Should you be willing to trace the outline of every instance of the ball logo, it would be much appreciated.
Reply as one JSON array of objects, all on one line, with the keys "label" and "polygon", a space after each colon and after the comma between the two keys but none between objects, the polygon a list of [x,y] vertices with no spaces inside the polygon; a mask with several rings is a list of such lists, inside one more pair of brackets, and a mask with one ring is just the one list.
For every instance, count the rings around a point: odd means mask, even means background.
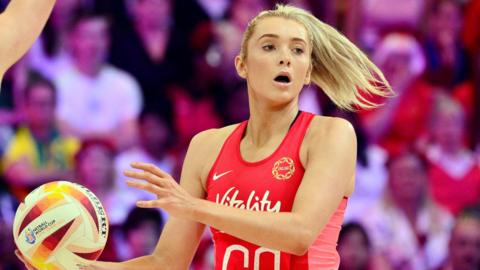
[{"label": "ball logo", "polygon": [[36,240],[35,234],[33,230],[28,229],[25,233],[26,242],[30,244],[34,244]]},{"label": "ball logo", "polygon": [[287,180],[291,178],[295,171],[295,166],[293,160],[289,157],[284,157],[275,162],[275,163],[272,169],[272,173],[274,177],[278,180]]}]

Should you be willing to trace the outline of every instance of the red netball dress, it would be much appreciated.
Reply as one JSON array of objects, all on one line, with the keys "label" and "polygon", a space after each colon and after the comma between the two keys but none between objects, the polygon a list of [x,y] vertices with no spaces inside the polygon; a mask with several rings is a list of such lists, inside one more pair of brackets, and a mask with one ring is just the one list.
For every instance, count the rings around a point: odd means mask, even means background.
[{"label": "red netball dress", "polygon": [[[271,155],[264,159],[256,162],[247,162],[240,155],[240,142],[243,136],[247,125],[247,121],[241,123],[226,140],[209,174],[207,181],[207,200],[224,205],[254,211],[283,212],[291,212],[297,190],[302,180],[304,173],[304,169],[300,161],[299,152],[302,141],[314,115],[306,112],[301,112],[279,146]],[[256,270],[285,270],[338,269],[339,263],[339,256],[336,250],[337,241],[347,203],[347,197],[343,199],[325,227],[318,236],[314,243],[303,256],[299,256],[258,246],[215,229],[211,227],[215,248],[215,270],[249,269]]]}]

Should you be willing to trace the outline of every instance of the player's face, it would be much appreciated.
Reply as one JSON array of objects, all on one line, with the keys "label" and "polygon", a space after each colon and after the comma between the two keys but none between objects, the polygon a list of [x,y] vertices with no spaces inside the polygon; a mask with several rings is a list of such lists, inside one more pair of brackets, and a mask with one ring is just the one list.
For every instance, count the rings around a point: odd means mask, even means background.
[{"label": "player's face", "polygon": [[26,102],[27,120],[31,125],[40,126],[46,126],[50,125],[54,122],[55,114],[55,101],[54,92],[47,85],[41,84],[37,84],[31,89]]},{"label": "player's face", "polygon": [[75,58],[85,61],[95,63],[103,62],[106,58],[109,45],[108,21],[103,18],[92,18],[81,22],[76,26],[73,33],[72,46]]},{"label": "player's face", "polygon": [[163,120],[158,117],[154,115],[149,115],[145,117],[142,123],[140,123],[140,136],[142,143],[144,146],[152,149],[156,149],[165,147],[168,142],[168,135],[169,131],[167,125]]},{"label": "player's face", "polygon": [[420,161],[417,157],[410,155],[405,155],[398,158],[391,163],[389,170],[389,178],[390,190],[393,197],[397,199],[397,203],[406,203],[417,202],[423,199],[426,194],[426,188],[427,176],[425,170]]},{"label": "player's face", "polygon": [[110,188],[112,187],[106,186],[111,183],[111,179],[113,170],[113,161],[108,149],[104,147],[99,145],[95,145],[88,148],[79,162],[78,167],[79,176],[83,182],[81,183],[90,188],[95,192],[100,192],[101,187]]},{"label": "player's face", "polygon": [[480,222],[474,219],[470,218],[465,218],[467,219],[460,220],[453,230],[452,237],[450,241],[450,255],[455,269],[459,269],[476,270],[480,264]]},{"label": "player's face", "polygon": [[340,255],[342,259],[341,261],[342,269],[349,269],[353,270],[360,269],[365,269],[368,262],[369,253],[367,243],[366,245],[366,240],[362,234],[356,230],[351,231],[343,237],[342,243],[339,243],[338,250]]},{"label": "player's face", "polygon": [[281,106],[296,100],[304,84],[308,84],[310,80],[311,52],[311,47],[308,41],[309,37],[306,28],[301,24],[295,21],[286,19],[279,17],[271,17],[260,20],[247,44],[247,56],[244,61],[239,57],[236,58],[236,64],[239,74],[247,79],[249,93],[254,100],[267,100],[270,105],[277,106]]},{"label": "player's face", "polygon": [[456,149],[462,147],[463,142],[464,138],[464,134],[465,120],[463,115],[459,108],[451,108],[449,111],[445,110],[438,113],[435,116],[432,120],[433,124],[431,128],[432,138],[441,146],[448,149]]},{"label": "player's face", "polygon": [[127,239],[129,245],[132,250],[132,253],[134,253],[135,257],[140,256],[144,256],[150,254],[154,249],[156,245],[158,237],[160,236],[159,225],[152,222],[145,221],[136,228],[129,232]]},{"label": "player's face", "polygon": [[171,0],[137,0],[133,2],[133,10],[136,23],[140,23],[146,27],[155,27],[168,25],[171,19]]}]

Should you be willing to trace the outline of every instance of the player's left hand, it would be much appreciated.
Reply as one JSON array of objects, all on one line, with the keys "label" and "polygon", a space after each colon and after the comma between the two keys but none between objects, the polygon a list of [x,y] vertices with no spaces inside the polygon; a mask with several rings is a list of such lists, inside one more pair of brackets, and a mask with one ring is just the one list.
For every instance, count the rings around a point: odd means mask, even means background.
[{"label": "player's left hand", "polygon": [[170,175],[154,165],[140,162],[134,162],[130,166],[140,171],[126,170],[123,175],[136,180],[127,180],[127,185],[131,187],[143,190],[151,193],[157,196],[157,200],[141,201],[136,202],[138,207],[147,208],[161,208],[166,211],[171,215],[180,218],[191,219],[195,203],[198,199],[192,196],[176,182],[174,178]]}]

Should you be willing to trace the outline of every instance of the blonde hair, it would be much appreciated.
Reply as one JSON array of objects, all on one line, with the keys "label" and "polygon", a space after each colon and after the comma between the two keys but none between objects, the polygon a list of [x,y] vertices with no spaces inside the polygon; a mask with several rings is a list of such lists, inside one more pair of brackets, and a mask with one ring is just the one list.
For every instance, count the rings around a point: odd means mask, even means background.
[{"label": "blonde hair", "polygon": [[288,5],[277,4],[276,8],[272,10],[263,11],[250,21],[244,34],[241,46],[240,57],[245,60],[248,53],[247,48],[247,44],[253,34],[257,24],[262,19],[270,17],[280,17],[296,21],[305,27],[309,35],[309,40],[312,50],[311,58],[312,62],[311,80],[325,92],[326,94],[338,107],[352,111],[356,108],[370,108],[379,106],[366,98],[374,95],[386,97],[393,95],[393,91],[383,74],[377,66],[371,62],[365,54],[344,36],[332,27],[322,22],[310,13],[302,9]]}]

